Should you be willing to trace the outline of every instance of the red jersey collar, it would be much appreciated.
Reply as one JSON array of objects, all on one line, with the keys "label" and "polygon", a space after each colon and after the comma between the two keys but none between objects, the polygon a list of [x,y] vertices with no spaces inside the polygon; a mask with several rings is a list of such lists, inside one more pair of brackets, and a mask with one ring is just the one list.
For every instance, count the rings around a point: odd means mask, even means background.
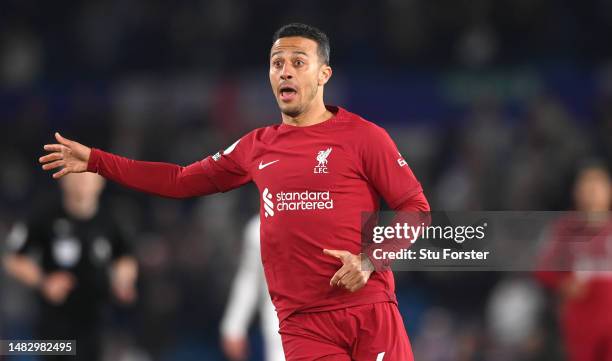
[{"label": "red jersey collar", "polygon": [[302,130],[311,130],[329,127],[334,125],[339,119],[346,117],[347,111],[341,107],[332,105],[325,105],[326,109],[331,112],[333,116],[326,120],[322,122],[313,125],[307,126],[296,126],[287,124],[282,122],[279,129],[287,130],[291,129]]}]

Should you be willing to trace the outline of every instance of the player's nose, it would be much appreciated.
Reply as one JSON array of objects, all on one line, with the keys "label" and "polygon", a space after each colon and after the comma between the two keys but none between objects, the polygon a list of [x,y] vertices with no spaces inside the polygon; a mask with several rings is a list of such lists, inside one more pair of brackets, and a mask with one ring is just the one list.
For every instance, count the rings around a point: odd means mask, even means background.
[{"label": "player's nose", "polygon": [[280,76],[282,80],[288,80],[293,78],[292,69],[290,68],[291,67],[286,65],[284,66],[283,67]]}]

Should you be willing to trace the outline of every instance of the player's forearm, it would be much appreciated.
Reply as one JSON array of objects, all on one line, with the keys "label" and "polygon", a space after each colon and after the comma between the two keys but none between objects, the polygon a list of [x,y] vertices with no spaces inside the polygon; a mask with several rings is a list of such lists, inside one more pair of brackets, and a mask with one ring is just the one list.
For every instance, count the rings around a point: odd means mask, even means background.
[{"label": "player's forearm", "polygon": [[235,296],[233,292],[220,323],[220,332],[223,337],[242,337],[248,333],[249,324],[254,314],[256,303],[256,298],[248,299],[239,299],[242,295]]},{"label": "player's forearm", "polygon": [[17,255],[8,255],[3,260],[4,266],[8,274],[12,275],[16,279],[30,287],[34,288],[38,288],[42,282],[44,275],[40,267],[33,261],[25,256]]},{"label": "player's forearm", "polygon": [[410,197],[404,201],[398,206],[393,210],[400,212],[430,212],[430,206],[423,192],[422,191]]},{"label": "player's forearm", "polygon": [[[391,224],[406,224],[412,227],[426,226],[431,223],[430,208],[429,204],[423,192],[422,191],[415,194],[403,201],[393,209],[396,213]],[[406,238],[391,238],[383,240],[385,242],[378,244],[373,243],[365,249],[365,253],[376,270],[380,271],[389,269],[392,262],[387,259],[381,260],[374,257],[374,251],[379,249],[385,252],[396,252],[402,249],[407,249],[412,246],[413,240]]]},{"label": "player's forearm", "polygon": [[97,173],[124,186],[140,191],[171,198],[183,198],[211,194],[219,191],[206,175],[203,168],[199,162],[194,163],[186,167],[168,163],[137,161],[92,148],[87,168],[88,171]]},{"label": "player's forearm", "polygon": [[[221,335],[231,337],[242,336],[247,333],[249,323],[255,313],[257,303],[258,303],[261,281],[258,271],[242,264],[233,282],[227,306],[220,325]],[[255,266],[262,268],[260,264]],[[243,256],[243,262],[245,261]]]}]

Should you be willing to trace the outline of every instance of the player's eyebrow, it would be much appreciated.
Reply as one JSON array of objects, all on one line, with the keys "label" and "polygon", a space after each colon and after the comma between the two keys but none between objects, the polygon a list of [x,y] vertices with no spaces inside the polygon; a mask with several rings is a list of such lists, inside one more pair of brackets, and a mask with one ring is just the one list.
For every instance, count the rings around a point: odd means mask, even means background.
[{"label": "player's eyebrow", "polygon": [[[302,51],[292,51],[292,54],[300,54],[305,56],[308,57],[308,54],[306,52]],[[270,57],[274,57],[276,55],[285,52],[281,50],[278,51],[276,51],[271,54]]]}]

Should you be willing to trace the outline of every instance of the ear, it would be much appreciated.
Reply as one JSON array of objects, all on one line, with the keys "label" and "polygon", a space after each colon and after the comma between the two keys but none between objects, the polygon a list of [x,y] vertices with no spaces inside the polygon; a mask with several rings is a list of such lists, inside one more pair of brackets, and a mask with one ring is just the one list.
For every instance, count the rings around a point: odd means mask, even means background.
[{"label": "ear", "polygon": [[328,82],[332,75],[332,68],[328,65],[323,64],[325,65],[322,65],[319,72],[318,85],[320,86],[324,85]]}]

